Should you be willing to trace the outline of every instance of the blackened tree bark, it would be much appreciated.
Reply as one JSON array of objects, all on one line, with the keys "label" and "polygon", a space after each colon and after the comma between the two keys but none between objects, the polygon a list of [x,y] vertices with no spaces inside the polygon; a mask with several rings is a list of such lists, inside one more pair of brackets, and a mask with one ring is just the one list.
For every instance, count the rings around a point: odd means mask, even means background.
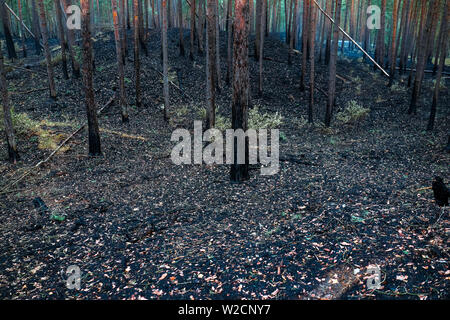
[{"label": "blackened tree bark", "polygon": [[314,99],[315,65],[315,42],[316,20],[316,11],[315,6],[312,0],[311,0],[310,11],[309,9],[310,16],[309,21],[310,19],[309,34],[309,50],[310,56],[309,54],[310,74],[310,85],[308,113],[308,122],[311,123],[313,122],[313,113]]},{"label": "blackened tree bark", "polygon": [[[69,51],[70,59],[71,57],[72,70],[73,76],[76,78],[80,78],[81,74],[80,71],[80,67],[79,63],[76,58],[76,54],[74,49],[75,41],[74,31],[70,29],[67,28],[67,42]],[[70,0],[61,0],[61,3],[63,7],[64,11],[66,11],[68,7],[69,5],[70,7]],[[64,23],[66,24],[68,20],[64,19]]]},{"label": "blackened tree bark", "polygon": [[256,0],[255,11],[256,11],[255,18],[256,16],[255,23],[255,37],[254,56],[256,61],[260,60],[259,59],[260,34],[261,30],[261,26],[262,6],[262,1],[264,0]]},{"label": "blackened tree bark", "polygon": [[10,22],[9,15],[6,8],[5,4],[5,0],[0,0],[0,17],[2,21],[4,34],[5,36],[7,48],[8,56],[11,59],[16,59],[17,55],[15,49],[10,28]]},{"label": "blackened tree bark", "polygon": [[194,58],[194,46],[195,38],[194,40],[195,35],[195,31],[196,25],[195,20],[195,12],[196,6],[195,4],[196,0],[191,0],[190,9],[190,52],[189,56],[192,61]]},{"label": "blackened tree bark", "polygon": [[296,36],[297,30],[297,16],[298,0],[293,0],[294,2],[293,20],[292,23],[290,35],[289,48],[288,60],[288,64],[292,64],[292,59],[294,47],[294,40]]},{"label": "blackened tree bark", "polygon": [[126,4],[128,0],[120,0],[120,8],[121,16],[120,14],[121,20],[121,36],[122,48],[123,60],[125,64],[126,59],[124,59],[128,56],[128,52],[127,27],[126,29],[127,17],[126,9],[127,5]]},{"label": "blackened tree bark", "polygon": [[1,44],[0,45],[0,86],[2,98],[3,112],[4,124],[8,154],[10,162],[15,163],[19,160],[19,156],[17,148],[16,140],[12,122],[10,106],[9,101],[9,95],[7,89],[6,74],[4,66],[4,61]]},{"label": "blackened tree bark", "polygon": [[134,12],[133,10],[134,32],[134,59],[135,81],[136,105],[137,108],[141,107],[142,101],[141,93],[140,76],[140,59],[139,44],[140,40],[139,29],[139,13],[138,0],[133,0],[133,4]]},{"label": "blackened tree bark", "polygon": [[23,20],[22,9],[22,1],[20,0],[18,0],[18,4],[19,20],[19,31],[21,36],[22,48],[22,53],[24,58],[27,57],[27,53],[25,41],[25,35],[22,24]]},{"label": "blackened tree bark", "polygon": [[437,9],[436,0],[429,0],[429,12],[427,16],[426,22],[425,29],[418,45],[419,47],[417,64],[413,90],[412,97],[409,109],[408,114],[416,113],[417,103],[418,98],[420,94],[421,87],[424,73],[426,56],[427,51],[429,44],[431,40],[431,34],[432,24],[433,20],[437,18]]},{"label": "blackened tree bark", "polygon": [[54,1],[56,16],[57,23],[58,35],[60,41],[61,49],[61,55],[62,59],[61,60],[64,79],[69,79],[68,72],[67,63],[66,50],[67,44],[65,40],[64,30],[62,22],[62,13],[60,4],[59,0],[54,0]]},{"label": "blackened tree bark", "polygon": [[126,123],[129,121],[128,108],[127,104],[126,95],[124,76],[124,68],[123,59],[124,55],[123,54],[122,43],[120,35],[120,19],[117,8],[117,0],[111,0],[113,16],[114,34],[115,36],[116,52],[118,68],[119,96],[119,104],[121,109],[122,115],[122,122]]},{"label": "blackened tree bark", "polygon": [[39,19],[37,11],[36,2],[35,0],[32,0],[31,14],[32,16],[32,30],[35,36],[34,38],[35,48],[35,54],[40,56],[41,52],[41,47],[40,40],[41,36],[39,24]]},{"label": "blackened tree bark", "polygon": [[198,2],[197,0],[198,6],[198,13],[197,34],[197,43],[198,53],[199,55],[203,55],[203,33],[205,25],[204,24],[205,19],[204,18],[204,0],[199,0]]},{"label": "blackened tree bark", "polygon": [[390,67],[390,76],[389,85],[390,87],[393,83],[395,77],[396,61],[396,44],[397,26],[398,4],[398,0],[394,0],[392,18],[392,27],[391,46]]},{"label": "blackened tree bark", "polygon": [[227,38],[227,67],[226,78],[226,82],[229,86],[231,80],[232,70],[232,41],[233,17],[232,0],[228,0],[227,7],[228,5],[227,16],[226,26]]},{"label": "blackened tree bark", "polygon": [[207,129],[213,128],[215,125],[215,106],[216,70],[215,66],[216,60],[216,46],[215,42],[216,30],[216,23],[215,19],[216,11],[216,0],[207,0],[206,29],[207,27],[206,40],[207,45],[206,50],[207,50],[206,54],[207,96],[206,128]]},{"label": "blackened tree bark", "polygon": [[180,56],[184,56],[185,55],[184,42],[184,34],[183,25],[182,6],[182,0],[178,0],[178,12],[179,30],[179,40]]},{"label": "blackened tree bark", "polygon": [[84,87],[86,98],[86,107],[88,123],[88,133],[89,155],[94,156],[101,155],[101,147],[99,129],[94,94],[93,81],[92,46],[90,26],[90,0],[81,0],[81,13],[83,48],[83,66],[82,70],[83,76]]},{"label": "blackened tree bark", "polygon": [[48,78],[50,91],[50,97],[55,100],[57,95],[54,79],[54,73],[52,64],[51,59],[51,53],[49,48],[48,39],[48,32],[46,18],[45,10],[43,0],[37,0],[38,2],[39,13],[40,21],[40,25],[43,43],[46,61]]},{"label": "blackened tree bark", "polygon": [[309,25],[309,19],[308,21],[309,13],[309,6],[310,0],[304,0],[303,3],[303,9],[302,32],[302,64],[300,84],[300,91],[304,91],[305,89],[305,77],[307,68],[307,58],[308,48],[307,50],[308,45],[309,31],[308,33]]},{"label": "blackened tree bark", "polygon": [[449,29],[448,24],[448,20],[449,6],[450,2],[448,0],[444,0],[444,9],[441,20],[441,27],[439,39],[440,39],[440,44],[439,46],[441,50],[437,72],[433,97],[427,129],[429,131],[433,130],[434,126],[435,119],[440,88],[440,84],[443,70],[445,62],[447,51]]},{"label": "blackened tree bark", "polygon": [[221,71],[220,64],[220,35],[219,14],[219,2],[220,1],[216,0],[215,11],[215,46],[216,48],[215,61],[216,79],[215,77],[216,87],[219,93],[220,92],[222,87]]},{"label": "blackened tree bark", "polygon": [[338,48],[339,32],[338,26],[340,25],[340,21],[342,0],[336,0],[335,21],[333,32],[333,39],[332,46],[330,54],[329,69],[329,75],[328,86],[329,88],[325,119],[325,124],[328,128],[331,123],[331,119],[335,101],[336,77],[336,64]]},{"label": "blackened tree bark", "polygon": [[[248,90],[249,82],[248,59],[248,24],[249,6],[247,0],[235,0],[234,40],[233,53],[233,79],[232,102],[232,129],[241,129],[245,132],[248,126]],[[246,138],[245,149],[245,164],[238,164],[237,143],[233,140],[234,147],[233,164],[231,165],[230,176],[231,181],[238,183],[248,179],[249,178],[248,150],[248,141]]]},{"label": "blackened tree bark", "polygon": [[261,19],[260,20],[259,24],[257,24],[260,29],[258,34],[259,36],[259,56],[258,54],[259,60],[259,79],[258,92],[261,97],[263,93],[263,56],[264,50],[263,52],[264,44],[264,39],[265,17],[267,3],[267,0],[261,0],[261,2],[260,7],[261,5],[260,11],[261,11],[257,19]]},{"label": "blackened tree bark", "polygon": [[167,0],[162,0],[161,5],[162,3],[162,42],[163,64],[163,83],[164,105],[164,113],[163,117],[166,122],[168,119],[168,111],[170,102],[169,99],[169,94],[168,71],[168,52],[167,45],[168,47],[167,34],[168,27],[167,8]]}]

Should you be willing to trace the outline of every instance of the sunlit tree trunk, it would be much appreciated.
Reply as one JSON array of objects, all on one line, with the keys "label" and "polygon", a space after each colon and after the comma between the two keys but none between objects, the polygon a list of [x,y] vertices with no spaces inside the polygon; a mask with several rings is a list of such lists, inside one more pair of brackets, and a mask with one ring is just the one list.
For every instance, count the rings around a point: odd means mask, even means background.
[{"label": "sunlit tree trunk", "polygon": [[54,74],[53,67],[51,61],[51,54],[48,43],[48,34],[46,18],[45,10],[43,0],[38,0],[38,5],[40,12],[40,25],[45,55],[47,67],[48,80],[49,82],[50,96],[52,99],[56,99],[56,89],[54,79]]},{"label": "sunlit tree trunk", "polygon": [[2,98],[3,111],[4,131],[5,129],[7,147],[9,160],[10,162],[15,163],[19,160],[19,155],[18,153],[16,139],[13,126],[10,107],[8,90],[7,87],[6,74],[4,66],[4,60],[1,43],[0,45],[0,86]]},{"label": "sunlit tree trunk", "polygon": [[328,92],[328,97],[326,111],[325,120],[325,124],[328,128],[331,123],[331,119],[335,102],[336,78],[336,64],[338,48],[339,35],[339,31],[338,27],[340,24],[341,8],[342,0],[336,0],[335,20],[335,24],[333,28],[333,39],[332,46],[330,54],[329,69]]},{"label": "sunlit tree trunk", "polygon": [[[249,82],[248,59],[248,14],[249,8],[247,0],[235,0],[234,40],[233,53],[233,79],[232,102],[232,129],[241,129],[245,132],[248,126],[248,90]],[[230,176],[231,181],[239,183],[249,178],[248,149],[248,139],[246,139],[245,146],[245,164],[239,164],[237,160],[238,156],[236,139],[234,139],[234,147],[233,164],[231,165]]]},{"label": "sunlit tree trunk", "polygon": [[83,48],[83,68],[82,68],[84,88],[86,97],[86,105],[88,124],[88,132],[89,154],[93,156],[101,155],[101,147],[99,129],[97,117],[97,113],[94,95],[93,80],[92,46],[90,26],[90,0],[81,0],[81,13]]},{"label": "sunlit tree trunk", "polygon": [[129,121],[127,101],[126,98],[126,94],[124,76],[124,71],[122,42],[120,36],[120,19],[117,8],[117,0],[111,0],[112,9],[113,15],[114,33],[115,37],[116,51],[118,70],[119,94],[119,102],[122,113],[122,122],[127,122]]}]

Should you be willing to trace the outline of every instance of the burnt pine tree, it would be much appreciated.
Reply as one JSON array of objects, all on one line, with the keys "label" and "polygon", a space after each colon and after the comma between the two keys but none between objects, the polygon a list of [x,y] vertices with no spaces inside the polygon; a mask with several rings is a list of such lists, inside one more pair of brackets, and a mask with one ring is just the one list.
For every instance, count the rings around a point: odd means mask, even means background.
[{"label": "burnt pine tree", "polygon": [[93,81],[92,44],[90,26],[90,0],[80,0],[81,8],[81,30],[83,42],[82,46],[83,60],[82,75],[83,73],[83,81],[86,99],[86,106],[88,125],[88,133],[89,155],[94,156],[101,155],[101,147],[99,130],[95,100],[94,95]]},{"label": "burnt pine tree", "polygon": [[303,2],[303,6],[302,39],[302,65],[300,83],[300,91],[304,91],[305,89],[305,78],[307,67],[306,69],[307,61],[308,44],[309,32],[308,33],[309,25],[308,21],[309,13],[309,6],[310,0],[304,0]]},{"label": "burnt pine tree", "polygon": [[9,59],[16,59],[17,55],[15,49],[10,28],[10,23],[9,14],[6,9],[5,0],[0,0],[0,17],[2,21],[3,27],[3,31],[5,36],[8,55]]},{"label": "burnt pine tree", "polygon": [[165,121],[168,121],[168,111],[170,102],[169,97],[169,93],[168,70],[168,48],[167,32],[168,28],[167,5],[167,0],[161,0],[162,10],[162,45],[163,67],[163,83],[164,105],[164,112],[163,116]]},{"label": "burnt pine tree", "polygon": [[[75,38],[74,31],[71,29],[67,28],[67,42],[69,51],[70,59],[71,57],[72,70],[73,76],[76,78],[80,78],[81,75],[80,70],[80,66],[76,58],[76,56],[74,48],[75,42]],[[68,6],[70,5],[70,1],[68,0],[61,0],[61,3],[63,6],[64,11],[67,11]],[[67,20],[65,20],[64,23],[67,24]]]},{"label": "burnt pine tree", "polygon": [[259,79],[258,92],[261,97],[263,93],[263,57],[264,39],[265,17],[266,12],[267,0],[261,0],[260,9],[261,12],[257,15],[257,19],[260,19],[260,22],[257,24],[260,29],[258,33],[259,37],[259,55],[258,53],[259,61]]},{"label": "burnt pine tree", "polygon": [[391,42],[390,71],[390,75],[389,86],[392,86],[395,75],[396,61],[396,40],[397,26],[398,4],[398,0],[394,0],[393,8],[392,21],[392,31]]},{"label": "burnt pine tree", "polygon": [[262,1],[264,0],[256,0],[255,11],[256,11],[255,26],[255,39],[254,54],[255,60],[259,61],[259,54],[260,38],[261,26],[262,6]]},{"label": "burnt pine tree", "polygon": [[[232,130],[242,129],[245,133],[248,127],[248,91],[249,81],[248,58],[248,23],[249,5],[247,0],[235,0],[234,38],[233,53],[233,75],[232,98]],[[244,142],[245,148],[245,159],[244,163],[238,163],[238,159],[243,157],[238,157],[237,138],[234,136],[233,147],[233,164],[231,165],[230,178],[232,182],[239,183],[249,178],[248,147],[248,139]]]},{"label": "burnt pine tree", "polygon": [[125,59],[128,55],[128,51],[127,30],[126,26],[127,20],[127,18],[126,9],[128,5],[125,4],[129,1],[127,0],[120,0],[120,9],[121,15],[120,13],[121,23],[121,36],[122,48],[123,60],[125,64],[126,59]]},{"label": "burnt pine tree", "polygon": [[308,112],[308,122],[311,123],[313,122],[313,116],[314,96],[314,92],[315,84],[314,86],[315,76],[315,42],[316,20],[316,12],[314,2],[313,0],[310,1],[309,19],[310,23],[309,28],[309,53],[310,75],[309,101]]},{"label": "burnt pine tree", "polygon": [[216,58],[216,44],[215,42],[216,30],[215,12],[216,0],[207,0],[207,4],[206,25],[207,29],[206,38],[206,70],[207,86],[206,84],[207,92],[207,99],[206,122],[206,129],[214,128],[215,124],[215,106],[216,72],[215,68]]},{"label": "burnt pine tree", "polygon": [[54,73],[51,58],[51,53],[49,48],[48,39],[48,32],[46,18],[45,10],[43,0],[37,0],[38,2],[40,26],[44,49],[47,68],[48,80],[49,81],[50,97],[55,100],[57,95],[56,90],[54,79]]},{"label": "burnt pine tree", "polygon": [[179,40],[180,56],[184,56],[185,55],[184,42],[184,37],[183,32],[184,32],[183,28],[183,24],[182,5],[182,0],[178,0],[178,12],[179,30]]},{"label": "burnt pine tree", "polygon": [[227,12],[226,28],[227,38],[227,62],[226,83],[229,85],[231,81],[232,69],[232,49],[233,19],[233,13],[232,0],[228,0],[227,7],[228,7]]},{"label": "burnt pine tree", "polygon": [[54,0],[54,1],[56,16],[57,23],[58,35],[60,41],[61,51],[61,60],[64,79],[69,79],[68,72],[67,64],[66,49],[67,45],[65,39],[64,30],[62,22],[62,13],[60,4],[59,0]]},{"label": "burnt pine tree", "polygon": [[3,112],[3,118],[5,131],[8,154],[10,162],[15,163],[19,160],[19,155],[17,150],[17,146],[13,126],[9,101],[9,96],[7,88],[6,75],[4,65],[4,61],[1,43],[0,46],[0,86],[2,98]]},{"label": "burnt pine tree", "polygon": [[339,33],[339,29],[338,27],[340,24],[341,10],[342,0],[336,0],[335,15],[335,22],[334,26],[330,26],[333,28],[333,40],[331,48],[329,66],[328,94],[328,98],[327,103],[325,119],[324,123],[328,127],[330,126],[332,114],[335,102],[336,78],[336,64],[338,48]]},{"label": "burnt pine tree", "polygon": [[194,46],[195,38],[194,40],[195,34],[195,30],[196,26],[195,21],[195,7],[196,9],[195,3],[196,1],[195,0],[191,0],[190,7],[190,52],[189,56],[192,61],[194,58]]},{"label": "burnt pine tree", "polygon": [[114,36],[115,36],[116,52],[118,68],[119,95],[119,104],[121,108],[122,116],[122,122],[128,122],[129,120],[128,109],[126,95],[124,76],[124,67],[123,60],[124,54],[123,56],[122,42],[120,36],[120,19],[118,14],[117,5],[117,0],[111,0],[112,10],[113,14]]},{"label": "burnt pine tree", "polygon": [[450,31],[448,20],[449,7],[450,3],[448,0],[444,0],[444,10],[442,15],[441,24],[440,37],[439,35],[440,43],[439,47],[441,51],[439,57],[439,62],[437,72],[433,97],[427,129],[429,131],[433,130],[434,126],[435,119],[438,99],[439,95],[441,79],[447,53],[448,38],[447,38]]},{"label": "burnt pine tree", "polygon": [[140,41],[139,28],[139,3],[138,5],[139,0],[133,0],[133,4],[134,12],[133,10],[134,34],[134,60],[135,82],[135,99],[136,107],[141,107],[142,101],[141,93],[140,76],[140,58],[139,45]]},{"label": "burnt pine tree", "polygon": [[20,0],[18,0],[17,5],[18,3],[19,21],[19,31],[21,36],[22,48],[22,53],[24,58],[27,57],[27,53],[25,41],[25,35],[22,24],[23,20],[22,9],[22,1]]},{"label": "burnt pine tree", "polygon": [[289,43],[288,64],[291,65],[292,63],[292,59],[294,47],[294,40],[296,36],[296,30],[297,22],[296,24],[297,18],[297,14],[298,0],[293,0],[295,4],[294,5],[293,20],[289,42]]},{"label": "burnt pine tree", "polygon": [[215,8],[215,44],[216,50],[215,61],[216,79],[215,77],[216,83],[216,87],[219,93],[221,91],[222,85],[221,77],[220,58],[220,41],[219,34],[220,30],[219,19],[219,4],[218,0],[214,0],[216,1]]},{"label": "burnt pine tree", "polygon": [[32,2],[31,12],[32,20],[32,30],[35,36],[34,39],[35,48],[35,52],[36,56],[41,54],[41,49],[42,49],[40,41],[41,35],[39,25],[39,19],[36,6],[36,1],[34,0]]}]

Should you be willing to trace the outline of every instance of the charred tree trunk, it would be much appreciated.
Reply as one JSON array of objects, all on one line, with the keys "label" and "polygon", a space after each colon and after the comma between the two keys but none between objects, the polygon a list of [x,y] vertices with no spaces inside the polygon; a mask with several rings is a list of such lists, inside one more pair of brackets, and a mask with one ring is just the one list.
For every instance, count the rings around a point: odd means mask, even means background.
[{"label": "charred tree trunk", "polygon": [[90,26],[90,0],[81,0],[81,11],[83,48],[83,80],[86,99],[86,107],[88,123],[88,133],[89,155],[94,156],[101,155],[101,147],[99,129],[94,95],[93,80],[92,46]]},{"label": "charred tree trunk", "polygon": [[120,6],[121,16],[120,14],[121,22],[121,38],[122,46],[121,44],[122,50],[123,60],[125,64],[126,59],[125,59],[128,55],[128,45],[127,28],[126,24],[127,22],[127,11],[126,13],[127,4],[128,0],[120,0]]},{"label": "charred tree trunk", "polygon": [[196,25],[195,20],[195,15],[196,3],[195,5],[196,0],[191,0],[190,9],[190,54],[189,56],[192,61],[194,58],[194,46],[195,38],[194,40],[195,34]]},{"label": "charred tree trunk", "polygon": [[[232,127],[234,130],[241,129],[245,132],[248,126],[248,90],[249,82],[248,59],[248,12],[249,10],[248,1],[244,0],[235,0],[234,44],[233,49],[233,80],[232,103]],[[245,159],[244,163],[238,163],[238,151],[236,138],[234,138],[233,145],[233,164],[231,165],[230,178],[232,182],[239,183],[249,178],[248,147],[248,138],[245,142]]]},{"label": "charred tree trunk", "polygon": [[297,14],[298,0],[293,0],[294,2],[293,20],[291,28],[289,44],[288,64],[291,65],[292,63],[292,59],[294,47],[294,40],[296,36],[297,18]]},{"label": "charred tree trunk", "polygon": [[439,61],[433,97],[427,129],[429,131],[433,130],[434,126],[435,119],[440,88],[440,83],[447,53],[448,38],[449,31],[448,24],[449,2],[448,0],[444,0],[444,10],[442,15],[441,24],[440,37],[439,35],[441,54],[440,52]]},{"label": "charred tree trunk", "polygon": [[427,51],[429,44],[431,40],[431,36],[432,22],[436,19],[437,15],[437,9],[436,0],[429,0],[429,12],[426,20],[425,29],[419,43],[418,44],[419,48],[417,62],[416,72],[411,102],[409,107],[408,114],[416,113],[417,103],[418,98],[420,94],[421,87],[424,73],[426,58]]},{"label": "charred tree trunk", "polygon": [[167,6],[167,0],[162,0],[161,4],[162,6],[162,25],[161,29],[162,31],[162,42],[163,64],[163,83],[164,105],[164,112],[163,116],[165,121],[168,121],[168,111],[170,102],[169,99],[169,94],[168,71],[168,52],[167,45],[168,47],[167,34],[168,27]]},{"label": "charred tree trunk", "polygon": [[300,91],[304,91],[305,89],[305,78],[307,67],[308,40],[309,36],[309,19],[308,21],[309,13],[309,6],[310,0],[304,0],[303,3],[303,16],[302,29],[303,27],[302,34],[302,67],[300,83]]},{"label": "charred tree trunk", "polygon": [[315,6],[313,0],[309,3],[311,3],[309,13],[310,13],[309,40],[310,45],[309,49],[310,53],[309,57],[310,71],[310,85],[308,115],[308,122],[311,123],[313,122],[313,117],[314,95],[314,90],[315,84],[314,86],[315,76],[315,42],[316,20],[316,11]]},{"label": "charred tree trunk", "polygon": [[183,25],[182,6],[182,0],[178,0],[178,12],[179,30],[179,40],[180,56],[184,56],[185,55],[184,42],[184,34]]},{"label": "charred tree trunk", "polygon": [[[72,73],[75,78],[80,78],[81,74],[80,71],[80,67],[79,63],[76,59],[76,54],[74,48],[75,42],[75,38],[74,31],[68,28],[67,29],[67,41],[72,67]],[[70,1],[66,0],[62,0],[61,2],[63,6],[65,12],[70,4]],[[67,24],[67,20],[65,18],[63,23]]]},{"label": "charred tree trunk", "polygon": [[255,18],[256,16],[255,23],[255,39],[254,56],[256,61],[260,60],[259,59],[259,55],[260,37],[261,27],[262,5],[262,1],[264,0],[256,0],[255,11]]},{"label": "charred tree trunk", "polygon": [[215,60],[216,79],[215,77],[216,83],[216,87],[219,93],[220,93],[222,86],[221,72],[220,61],[220,35],[219,14],[219,2],[220,1],[216,0],[215,11],[215,48],[216,46],[215,53]]},{"label": "charred tree trunk", "polygon": [[336,0],[335,21],[333,32],[333,41],[331,50],[330,54],[329,69],[329,75],[328,86],[329,88],[325,119],[325,124],[328,128],[331,123],[331,119],[335,102],[336,76],[336,64],[338,48],[339,35],[339,31],[338,27],[340,24],[341,8],[342,0]]},{"label": "charred tree trunk", "polygon": [[390,87],[393,83],[395,77],[396,61],[396,43],[397,24],[398,6],[398,0],[394,0],[393,8],[392,21],[392,27],[391,46],[390,67],[390,76],[389,85]]},{"label": "charred tree trunk", "polygon": [[10,27],[10,22],[9,15],[6,8],[5,4],[5,0],[0,0],[0,17],[2,21],[4,34],[5,36],[8,55],[9,59],[16,59],[17,57],[11,32]]},{"label": "charred tree trunk", "polygon": [[267,1],[268,0],[261,0],[261,5],[259,17],[260,21],[259,26],[260,30],[258,34],[259,34],[259,40],[260,44],[259,51],[259,87],[258,85],[259,91],[259,95],[262,96],[263,92],[263,56],[264,50],[263,52],[264,44],[264,39],[265,17]]},{"label": "charred tree trunk", "polygon": [[61,60],[64,79],[69,79],[68,72],[67,63],[66,50],[67,44],[65,40],[64,29],[62,23],[62,16],[61,7],[59,1],[60,0],[54,0],[56,15],[57,25],[60,42],[61,48],[61,55],[62,59]]},{"label": "charred tree trunk", "polygon": [[197,1],[198,5],[198,14],[197,33],[197,43],[198,53],[199,55],[203,55],[203,41],[204,21],[204,0],[199,0],[201,1]]},{"label": "charred tree trunk", "polygon": [[117,5],[117,0],[111,0],[113,16],[114,32],[116,48],[116,52],[118,69],[119,96],[119,104],[121,109],[122,115],[122,122],[125,123],[129,121],[128,109],[127,105],[124,75],[123,53],[121,37],[120,36],[120,18],[118,14]]},{"label": "charred tree trunk", "polygon": [[50,96],[52,99],[56,99],[56,91],[54,79],[54,73],[51,58],[51,54],[48,43],[48,32],[47,27],[46,16],[44,7],[43,0],[38,0],[38,5],[40,12],[40,24],[43,43],[44,48],[47,67],[48,80],[49,82]]},{"label": "charred tree trunk", "polygon": [[139,29],[139,9],[138,0],[133,0],[133,6],[134,12],[133,10],[134,32],[134,59],[135,81],[136,105],[137,108],[141,107],[142,103],[141,91],[140,78],[140,59],[139,44],[140,40]]},{"label": "charred tree trunk", "polygon": [[19,156],[17,148],[16,140],[12,121],[9,100],[9,96],[7,88],[6,75],[4,65],[4,61],[2,48],[0,44],[0,85],[2,98],[3,112],[4,125],[9,161],[15,163],[19,160]]},{"label": "charred tree trunk", "polygon": [[207,90],[207,101],[206,124],[206,129],[214,128],[215,124],[215,106],[216,70],[215,66],[216,60],[216,47],[215,43],[216,29],[215,31],[216,25],[215,19],[216,9],[216,0],[207,0],[207,6],[206,25],[207,29],[206,40],[207,45],[206,60]]},{"label": "charred tree trunk", "polygon": [[41,52],[41,47],[40,40],[41,36],[39,24],[39,17],[37,12],[36,1],[32,0],[32,5],[31,9],[32,13],[32,30],[35,36],[34,40],[35,46],[35,54],[40,56]]},{"label": "charred tree trunk", "polygon": [[227,16],[226,26],[227,38],[227,65],[226,82],[229,86],[231,80],[232,70],[232,47],[233,21],[232,0],[228,0],[227,7],[228,5]]},{"label": "charred tree trunk", "polygon": [[18,4],[19,20],[19,30],[21,38],[22,46],[22,54],[25,59],[27,56],[27,51],[25,41],[25,33],[24,33],[22,24],[23,20],[22,9],[22,5],[21,0],[18,0]]}]

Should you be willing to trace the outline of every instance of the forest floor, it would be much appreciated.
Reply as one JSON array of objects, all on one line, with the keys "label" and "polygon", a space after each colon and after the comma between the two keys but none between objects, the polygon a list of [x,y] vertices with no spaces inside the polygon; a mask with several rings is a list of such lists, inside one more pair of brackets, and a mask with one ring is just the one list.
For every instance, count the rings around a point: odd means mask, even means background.
[{"label": "forest floor", "polygon": [[[251,179],[241,184],[230,184],[228,165],[174,165],[169,156],[174,143],[169,141],[174,128],[193,128],[193,120],[199,120],[199,107],[205,106],[205,59],[197,54],[193,63],[188,59],[189,39],[186,31],[186,57],[178,57],[177,34],[175,29],[170,32],[169,49],[171,78],[185,93],[171,86],[170,122],[163,122],[163,101],[160,57],[160,36],[152,31],[148,42],[149,57],[141,54],[143,105],[140,109],[130,106],[130,124],[122,124],[119,107],[115,104],[105,110],[99,118],[104,157],[87,158],[86,131],[75,136],[64,150],[0,196],[0,299],[229,299],[233,298],[254,299],[448,299],[450,274],[448,240],[450,232],[449,210],[437,207],[430,189],[432,178],[437,175],[449,181],[449,154],[444,152],[450,123],[448,79],[441,93],[435,131],[425,131],[433,87],[431,77],[427,75],[416,115],[406,115],[412,90],[403,83],[388,89],[387,79],[369,65],[356,60],[339,59],[337,71],[347,81],[337,80],[337,112],[352,100],[371,110],[366,119],[350,126],[335,121],[329,130],[322,126],[326,97],[317,90],[313,125],[307,124],[308,91],[299,92],[301,54],[296,54],[293,66],[287,66],[287,46],[272,36],[266,42],[265,56],[274,59],[264,61],[264,95],[257,97],[257,62],[249,58],[253,101],[262,111],[282,114],[279,174],[263,177],[258,170],[251,170]],[[58,102],[49,102],[44,65],[31,68],[42,73],[13,70],[7,75],[15,114],[25,113],[41,129],[19,135],[20,162],[16,165],[7,163],[4,142],[0,147],[0,184],[2,188],[51,153],[40,139],[47,134],[56,138],[54,146],[86,121],[82,80],[64,80],[59,63],[56,70]],[[103,33],[95,43],[96,66],[95,79],[96,100],[100,108],[110,100],[116,87],[116,64],[113,33]],[[216,99],[220,114],[230,118],[231,87],[225,86]],[[81,270],[81,291],[66,288],[67,268],[76,264]],[[381,269],[381,287],[376,290],[367,288],[367,267],[376,263]],[[131,46],[126,68],[126,81],[130,105],[134,99],[133,55]],[[327,92],[327,67],[317,62],[316,85]],[[32,204],[37,196],[44,200],[51,212],[39,213]],[[221,63],[223,76],[226,70],[225,44],[222,33]],[[66,216],[64,221],[52,221],[51,214]]]}]

